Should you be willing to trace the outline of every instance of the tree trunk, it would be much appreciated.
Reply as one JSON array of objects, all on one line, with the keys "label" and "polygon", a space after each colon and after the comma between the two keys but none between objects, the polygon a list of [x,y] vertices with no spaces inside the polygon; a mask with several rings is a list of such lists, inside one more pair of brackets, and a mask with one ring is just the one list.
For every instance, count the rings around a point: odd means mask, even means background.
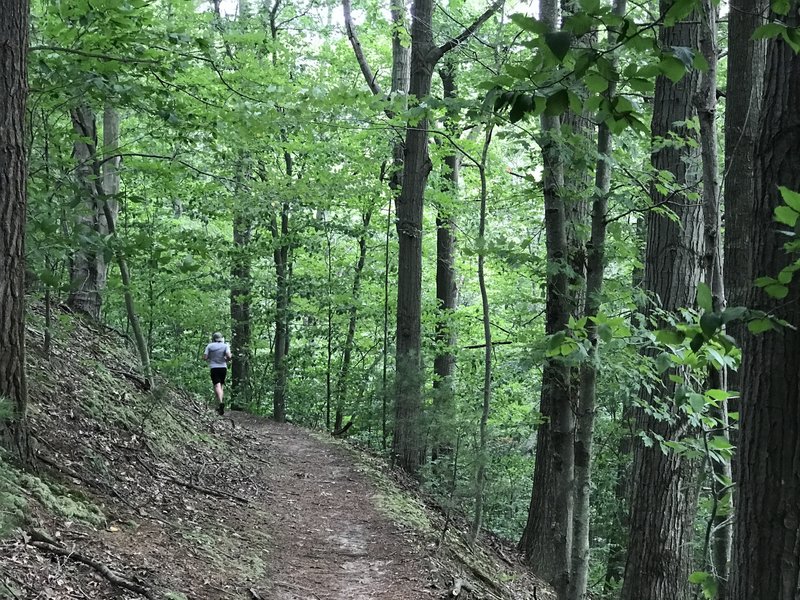
[{"label": "tree trunk", "polygon": [[[280,229],[278,229],[277,221],[273,219],[273,235],[276,246],[273,254],[276,273],[276,306],[274,352],[274,374],[275,378],[273,398],[273,419],[278,422],[285,422],[286,416],[286,389],[288,375],[287,371],[286,358],[288,351],[289,325],[289,245],[288,241],[289,227],[289,203],[283,203],[281,211]],[[287,165],[291,164],[291,160],[287,158]]]},{"label": "tree trunk", "polygon": [[359,256],[354,267],[351,303],[349,314],[348,327],[345,342],[342,353],[342,362],[336,386],[336,406],[335,421],[333,430],[338,431],[342,430],[344,413],[347,402],[349,376],[357,322],[358,303],[359,301],[362,275],[366,260],[367,250],[367,238],[373,209],[370,207],[362,216],[362,231],[359,236]]},{"label": "tree trunk", "polygon": [[250,361],[252,340],[251,315],[252,282],[251,265],[252,261],[250,245],[253,223],[247,206],[241,206],[236,209],[233,219],[233,247],[231,271],[230,311],[232,323],[232,333],[231,348],[233,359],[231,365],[232,407],[241,408],[246,406],[250,403],[251,377],[251,365]]},{"label": "tree trunk", "polygon": [[[742,348],[740,450],[735,541],[735,560],[731,598],[735,600],[762,598],[773,600],[796,600],[800,594],[800,445],[800,331],[786,327],[758,335],[744,334]],[[798,257],[788,255],[783,245],[790,240],[773,218],[774,209],[782,203],[778,185],[800,192],[800,73],[800,57],[780,37],[768,41],[765,86],[755,158],[755,192],[751,211],[745,216],[751,232],[749,273],[755,276],[775,276]],[[800,281],[795,273],[786,298],[769,298],[761,289],[752,289],[748,296],[748,307],[765,311],[796,326],[800,324]],[[791,3],[788,17],[779,17],[790,27],[798,26],[797,1]]]},{"label": "tree trunk", "polygon": [[97,172],[97,134],[95,113],[88,105],[82,105],[70,111],[74,134],[78,137],[73,144],[73,157],[76,162],[76,192],[80,197],[81,202],[76,206],[75,231],[80,237],[79,248],[73,252],[70,262],[70,292],[67,302],[72,309],[83,313],[95,319],[99,319],[102,303],[101,293],[105,281],[106,267],[100,242],[103,227],[100,222],[103,218],[102,199],[96,194],[97,186],[94,178]]},{"label": "tree trunk", "polygon": [[[573,520],[572,575],[570,581],[569,600],[583,600],[586,596],[588,583],[590,550],[590,494],[592,475],[591,467],[596,401],[597,375],[597,348],[598,344],[597,325],[593,319],[599,314],[601,305],[604,270],[607,208],[611,177],[612,137],[608,126],[602,123],[598,126],[597,141],[597,159],[591,213],[590,239],[586,247],[586,287],[584,313],[589,319],[586,326],[590,346],[586,360],[581,364],[579,401],[576,422],[575,455],[575,500]],[[614,13],[620,16],[624,14],[626,7],[626,0],[615,0]],[[606,96],[612,98],[616,87],[612,82]]]},{"label": "tree trunk", "polygon": [[[753,201],[754,163],[755,157],[753,152],[758,136],[758,128],[764,72],[765,46],[764,40],[752,40],[752,34],[762,22],[768,4],[763,0],[732,0],[728,16],[728,46],[727,69],[729,73],[725,105],[725,172],[724,201],[725,215],[724,272],[726,296],[731,306],[744,306],[754,278],[749,270],[750,264],[752,224],[749,220]],[[739,340],[744,333],[745,327],[734,322],[727,325],[728,332]],[[736,388],[737,373],[731,372],[729,382]]]},{"label": "tree trunk", "polygon": [[486,483],[488,432],[488,420],[490,411],[492,392],[492,340],[490,320],[490,308],[485,276],[485,260],[486,248],[485,239],[488,191],[486,173],[488,152],[491,142],[493,127],[489,125],[486,132],[479,168],[480,182],[480,208],[478,242],[478,275],[481,298],[484,346],[483,402],[479,430],[479,445],[478,466],[476,474],[476,484],[475,507],[470,533],[471,540],[475,541],[479,535],[482,524],[484,499]]},{"label": "tree trunk", "polygon": [[[701,32],[699,49],[709,65],[707,70],[700,74],[700,83],[696,99],[700,127],[703,176],[703,197],[705,264],[705,281],[711,289],[714,313],[722,311],[726,305],[722,266],[720,193],[718,143],[716,118],[717,58],[717,15],[716,4],[711,0],[703,0],[699,9]],[[711,460],[712,491],[715,509],[711,519],[712,532],[711,549],[711,569],[718,585],[717,600],[727,600],[728,566],[731,558],[732,530],[730,519],[732,512],[729,490],[732,479],[730,460]],[[728,437],[728,415],[727,402],[722,402],[720,407],[711,411],[719,425],[712,433],[717,436]],[[708,389],[722,389],[726,387],[724,371],[710,368],[707,383]]]},{"label": "tree trunk", "polygon": [[[439,206],[436,220],[437,232],[436,290],[438,310],[435,337],[437,350],[434,360],[434,390],[435,432],[432,450],[432,461],[441,463],[440,473],[450,472],[447,463],[452,452],[452,425],[455,413],[454,381],[456,332],[452,322],[452,317],[456,307],[458,295],[455,265],[455,221],[453,207]],[[461,156],[454,146],[444,158],[445,166],[443,176],[447,193],[453,201],[458,199]],[[443,86],[444,98],[457,98],[454,66],[449,61],[439,71]],[[446,126],[451,136],[457,136],[457,125],[450,114]]]},{"label": "tree trunk", "polygon": [[[621,598],[625,600],[686,600],[690,599],[691,547],[693,519],[696,507],[696,462],[668,449],[663,450],[657,440],[649,447],[641,443],[634,445],[633,488],[631,502],[628,555]],[[655,149],[651,156],[654,169],[671,171],[680,190],[666,198],[652,185],[651,196],[652,204],[667,203],[678,222],[652,211],[648,213],[644,287],[659,300],[662,308],[670,312],[694,304],[703,265],[703,223],[702,206],[684,195],[683,190],[697,189],[699,173],[692,171],[698,163],[697,153],[689,148],[669,146]],[[692,102],[697,85],[697,71],[691,70],[676,84],[661,76],[656,83],[652,131],[655,140],[668,138],[671,130],[683,139],[691,134],[680,124],[694,117]],[[671,418],[658,420],[643,409],[637,409],[637,428],[649,436],[660,436],[666,441],[678,441],[691,433],[684,415],[674,401],[675,383],[666,378],[650,392],[643,388],[639,397],[645,406],[665,401]],[[698,47],[698,27],[694,16],[660,32],[661,47]],[[669,5],[661,4],[662,15]],[[653,314],[649,307],[645,314]]]},{"label": "tree trunk", "polygon": [[[402,187],[397,203],[397,227],[399,247],[398,259],[395,412],[394,434],[392,451],[395,462],[408,473],[416,473],[422,461],[422,406],[421,329],[422,237],[423,197],[431,165],[428,153],[428,120],[424,117],[406,131]],[[410,95],[418,101],[429,95],[435,62],[430,56],[435,49],[432,26],[433,0],[415,0],[412,10],[412,34]]]},{"label": "tree trunk", "polygon": [[[574,462],[574,420],[570,370],[566,363],[558,358],[547,358],[543,370],[540,412],[550,421],[541,425],[538,433],[533,488],[527,523],[520,544],[528,561],[540,576],[553,585],[559,599],[566,599],[570,580],[573,508]],[[557,137],[560,131],[559,117],[541,116],[541,142],[544,170],[545,227],[547,253],[546,334],[551,335],[565,330],[572,308],[569,294],[567,226],[567,209],[561,193],[564,188],[564,165]],[[541,19],[551,31],[557,29],[560,18],[557,0],[541,2]]]},{"label": "tree trunk", "polygon": [[28,25],[29,9],[27,0],[5,0],[2,4],[2,18],[0,22],[0,116],[0,183],[0,337],[3,341],[4,349],[0,356],[0,396],[9,401],[0,436],[1,444],[24,464],[31,458],[27,432],[27,393],[25,369],[25,322],[24,318],[25,262],[25,235],[27,192],[27,161],[24,125],[26,118]]}]

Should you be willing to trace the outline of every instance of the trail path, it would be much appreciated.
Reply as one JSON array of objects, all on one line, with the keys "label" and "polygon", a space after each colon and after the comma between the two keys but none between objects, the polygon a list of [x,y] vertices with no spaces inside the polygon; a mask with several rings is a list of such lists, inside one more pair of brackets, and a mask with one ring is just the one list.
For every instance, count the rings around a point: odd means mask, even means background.
[{"label": "trail path", "polygon": [[271,568],[272,589],[264,596],[278,600],[366,600],[381,598],[428,598],[433,596],[424,577],[430,566],[424,560],[412,534],[403,530],[378,511],[374,502],[375,491],[363,469],[354,464],[346,449],[316,438],[306,431],[289,425],[279,425],[266,420],[235,413],[234,423],[255,432],[261,441],[264,458],[274,466],[262,472],[266,489],[272,497],[270,526],[275,548]]}]

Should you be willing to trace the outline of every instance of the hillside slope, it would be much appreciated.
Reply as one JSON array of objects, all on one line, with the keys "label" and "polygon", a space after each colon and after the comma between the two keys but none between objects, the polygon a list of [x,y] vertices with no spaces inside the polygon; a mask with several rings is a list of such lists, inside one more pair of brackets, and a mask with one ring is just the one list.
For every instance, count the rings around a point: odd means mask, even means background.
[{"label": "hillside slope", "polygon": [[29,319],[30,418],[37,449],[39,473],[27,475],[0,461],[0,598],[27,599],[163,598],[168,599],[321,599],[364,600],[372,598],[550,598],[549,592],[517,563],[510,548],[467,547],[457,526],[445,527],[441,513],[425,506],[410,482],[389,471],[377,460],[327,436],[238,412],[220,419],[205,403],[162,382],[154,392],[148,392],[133,367],[137,361],[122,336],[65,315],[60,319],[49,357],[42,354],[43,331],[35,312]]}]

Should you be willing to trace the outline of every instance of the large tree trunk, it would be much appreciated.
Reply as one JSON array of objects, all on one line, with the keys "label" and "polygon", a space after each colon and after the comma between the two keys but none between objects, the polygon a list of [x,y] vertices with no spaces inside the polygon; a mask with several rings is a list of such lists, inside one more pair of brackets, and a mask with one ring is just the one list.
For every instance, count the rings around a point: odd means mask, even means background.
[{"label": "large tree trunk", "polygon": [[[574,420],[570,370],[566,363],[558,358],[548,358],[543,369],[540,413],[550,420],[539,427],[532,494],[527,523],[520,544],[528,561],[539,575],[554,586],[560,600],[567,597],[571,567],[574,467]],[[546,333],[551,335],[565,330],[572,310],[569,293],[567,226],[566,206],[561,193],[564,188],[564,166],[558,140],[561,120],[557,117],[543,116],[541,120],[544,175],[545,226],[547,254]],[[541,3],[541,19],[553,31],[559,26],[559,3],[553,0]]]},{"label": "large tree trunk", "polygon": [[[397,331],[396,344],[395,420],[392,453],[394,462],[409,473],[416,473],[423,459],[422,429],[421,425],[422,409],[421,326],[422,244],[422,225],[424,193],[431,166],[428,150],[428,120],[423,116],[411,127],[407,127],[402,187],[397,203],[398,259]],[[412,39],[409,95],[419,101],[429,95],[433,71],[439,60],[448,52],[467,39],[499,8],[502,0],[498,0],[458,36],[437,47],[433,37],[433,0],[415,0],[412,10]]]},{"label": "large tree trunk", "polygon": [[[755,336],[744,334],[740,417],[740,450],[735,541],[735,559],[731,598],[737,600],[760,598],[775,600],[796,600],[800,593],[800,432],[800,331],[786,327]],[[768,41],[765,86],[755,158],[755,192],[751,211],[745,216],[751,232],[749,271],[753,276],[775,276],[798,256],[790,256],[783,247],[791,239],[780,231],[785,228],[774,221],[774,209],[782,203],[778,185],[800,192],[800,57],[780,38]],[[784,299],[769,298],[761,289],[751,289],[747,306],[768,312],[796,327],[800,324],[800,281],[796,273]],[[790,27],[798,26],[797,2],[792,2],[788,17],[780,17]]]},{"label": "large tree trunk", "polygon": [[[434,387],[435,432],[432,450],[432,460],[441,462],[439,472],[449,472],[447,463],[453,447],[452,424],[455,413],[454,385],[456,332],[452,322],[458,296],[455,265],[455,220],[453,207],[447,203],[443,206],[439,206],[436,221],[437,235],[436,286],[437,306],[438,310],[435,335],[437,352],[434,358]],[[445,191],[452,200],[458,200],[461,158],[457,148],[452,147],[444,159],[445,166],[443,176],[446,187]],[[439,71],[443,86],[444,98],[457,98],[454,66],[448,61]],[[457,136],[457,124],[450,116],[446,122],[450,136]]]},{"label": "large tree trunk", "polygon": [[[397,201],[398,265],[395,406],[395,420],[392,452],[395,462],[408,473],[416,473],[423,459],[422,420],[421,320],[422,238],[423,197],[431,165],[428,152],[428,119],[423,117],[412,127],[407,127],[401,192]],[[431,60],[431,54],[435,49],[432,27],[433,0],[415,0],[412,10],[412,35],[410,95],[418,101],[429,95],[435,62]]]},{"label": "large tree trunk", "polygon": [[3,341],[3,351],[0,355],[0,396],[9,400],[11,405],[2,425],[2,445],[24,463],[30,459],[26,423],[27,394],[25,370],[25,323],[24,319],[26,192],[27,171],[26,142],[24,126],[26,120],[28,24],[29,9],[27,0],[4,0],[0,6],[3,17],[0,21],[0,118],[0,337]]},{"label": "large tree trunk", "polygon": [[[727,299],[731,306],[744,306],[754,278],[749,269],[750,264],[752,224],[749,220],[753,202],[754,158],[753,150],[757,139],[764,71],[765,45],[763,40],[752,40],[752,34],[762,22],[767,3],[763,0],[732,0],[728,16],[728,54],[727,61],[728,81],[725,105],[725,167],[724,206],[725,210],[724,281]],[[744,332],[745,327],[734,322],[727,325],[728,333],[739,339]],[[733,371],[729,375],[734,386],[737,374]]]},{"label": "large tree trunk", "polygon": [[[687,600],[691,597],[688,579],[691,572],[691,546],[693,518],[696,507],[696,463],[671,450],[664,451],[656,441],[648,447],[640,442],[635,445],[628,554],[622,593],[622,600]],[[651,153],[654,169],[671,171],[680,190],[665,198],[652,186],[651,197],[653,204],[666,203],[676,216],[676,221],[652,211],[648,214],[644,288],[659,300],[662,308],[669,311],[693,305],[703,268],[703,221],[702,206],[684,194],[685,189],[697,189],[699,173],[692,171],[699,162],[696,151],[686,148],[666,146]],[[685,138],[691,134],[680,124],[694,117],[692,102],[697,85],[697,71],[690,71],[678,82],[673,84],[663,76],[657,79],[652,126],[653,139],[667,139],[672,131]],[[680,440],[691,433],[684,415],[674,401],[675,383],[666,379],[650,392],[643,388],[639,399],[647,405],[665,401],[670,418],[658,420],[643,409],[637,409],[637,427],[648,435],[660,436],[666,441]],[[698,47],[698,25],[688,21],[661,30],[661,47]],[[670,5],[662,4],[662,14]]]},{"label": "large tree trunk", "polygon": [[[602,123],[598,126],[597,141],[597,152],[598,158],[595,169],[594,191],[591,210],[590,238],[586,248],[586,286],[584,314],[589,317],[586,327],[590,345],[587,358],[580,368],[580,388],[576,424],[575,451],[575,500],[573,520],[572,566],[569,594],[569,600],[581,600],[586,597],[588,584],[590,549],[590,495],[592,476],[591,466],[596,405],[598,336],[596,324],[593,319],[599,314],[601,305],[604,270],[607,208],[611,177],[612,137],[608,126]],[[613,13],[622,16],[626,8],[626,0],[615,0]],[[616,89],[612,82],[606,96],[611,97]]]}]

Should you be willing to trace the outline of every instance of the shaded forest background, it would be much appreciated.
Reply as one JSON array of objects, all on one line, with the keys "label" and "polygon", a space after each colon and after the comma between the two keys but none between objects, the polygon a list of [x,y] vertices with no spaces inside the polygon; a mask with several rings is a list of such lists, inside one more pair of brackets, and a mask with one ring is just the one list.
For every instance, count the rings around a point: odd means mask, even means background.
[{"label": "shaded forest background", "polygon": [[109,0],[4,0],[0,42],[2,255],[0,324],[10,350],[0,363],[0,395],[7,399],[6,442],[20,460],[32,459],[25,426],[23,295],[45,307],[45,332],[58,327],[57,304],[126,333],[136,341],[142,379],[154,386],[154,371],[194,392],[210,395],[201,352],[213,330],[229,336],[234,356],[227,398],[237,408],[356,438],[413,475],[448,508],[471,515],[473,538],[486,528],[516,540],[531,566],[564,599],[796,598],[800,592],[800,445],[797,224],[800,213],[800,38],[797,2],[740,0],[727,6],[698,0],[652,3],[542,0],[539,5],[465,2],[256,2]]}]

